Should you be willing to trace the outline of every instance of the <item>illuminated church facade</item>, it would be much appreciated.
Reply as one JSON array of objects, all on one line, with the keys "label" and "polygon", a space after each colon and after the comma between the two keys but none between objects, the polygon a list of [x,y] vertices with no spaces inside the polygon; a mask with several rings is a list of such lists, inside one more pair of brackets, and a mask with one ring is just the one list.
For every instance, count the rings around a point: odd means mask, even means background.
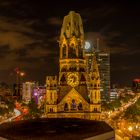
[{"label": "illuminated church facade", "polygon": [[84,40],[84,34],[81,16],[73,11],[70,11],[68,15],[64,17],[63,24],[61,30],[60,38],[59,43],[60,50],[59,65],[59,72],[58,76],[47,76],[46,79],[46,102],[45,107],[46,113],[46,117],[51,118],[81,118],[86,119],[99,120],[100,118],[101,107],[100,100],[100,78],[97,64],[95,55],[93,55],[92,62],[90,69],[88,71],[87,68],[88,67],[87,58],[88,56],[85,55],[84,48],[85,41]]}]

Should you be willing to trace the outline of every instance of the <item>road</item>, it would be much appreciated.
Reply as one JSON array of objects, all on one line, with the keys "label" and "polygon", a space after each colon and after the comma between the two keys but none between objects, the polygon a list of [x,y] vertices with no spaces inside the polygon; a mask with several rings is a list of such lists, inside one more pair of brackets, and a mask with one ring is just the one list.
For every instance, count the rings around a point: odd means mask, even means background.
[{"label": "road", "polygon": [[[123,129],[118,128],[118,123],[119,121],[123,123],[121,119],[119,118],[122,118],[123,114],[127,108],[134,104],[138,99],[139,97],[140,99],[140,93],[137,95],[127,103],[123,104],[121,107],[116,110],[112,112],[111,111],[109,112],[103,112],[102,115],[102,120],[103,120],[113,128],[114,128],[114,131],[115,129],[117,135],[119,136],[117,137],[128,137],[126,136],[130,137],[131,136],[131,132],[130,131],[126,131],[123,127]],[[116,117],[117,119],[115,120],[114,118]],[[123,136],[122,135],[123,133]]]},{"label": "road", "polygon": [[4,123],[9,122],[15,119],[21,115],[21,113],[18,109],[14,108],[14,113],[15,115],[7,119],[0,122],[0,125]]}]

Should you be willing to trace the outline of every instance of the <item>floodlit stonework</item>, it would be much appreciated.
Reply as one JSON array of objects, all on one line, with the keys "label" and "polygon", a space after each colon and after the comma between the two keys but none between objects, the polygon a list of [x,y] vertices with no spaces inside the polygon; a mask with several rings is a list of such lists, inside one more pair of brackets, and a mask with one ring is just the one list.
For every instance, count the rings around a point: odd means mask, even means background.
[{"label": "floodlit stonework", "polygon": [[46,81],[46,116],[49,118],[71,118],[96,119],[96,120],[100,119],[101,106],[100,101],[100,78],[97,64],[95,55],[93,55],[92,64],[90,70],[87,71],[87,60],[85,56],[84,50],[83,48],[85,43],[84,38],[84,34],[81,16],[73,11],[70,11],[68,15],[64,17],[63,24],[61,29],[61,33],[59,43],[60,50],[59,67],[59,76],[47,76]]}]

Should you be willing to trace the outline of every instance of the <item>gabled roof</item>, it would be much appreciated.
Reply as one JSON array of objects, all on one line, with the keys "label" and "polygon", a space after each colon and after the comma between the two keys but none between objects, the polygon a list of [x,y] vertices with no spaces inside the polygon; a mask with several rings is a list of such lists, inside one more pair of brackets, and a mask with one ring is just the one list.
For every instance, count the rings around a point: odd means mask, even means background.
[{"label": "gabled roof", "polygon": [[[88,93],[87,86],[85,85],[80,85],[74,88],[87,102],[89,102]],[[58,98],[58,102],[60,102],[72,89],[72,87],[70,86],[61,86],[59,91]]]},{"label": "gabled roof", "polygon": [[58,97],[58,102],[60,102],[63,98],[63,97],[69,93],[72,88],[71,86],[62,86],[59,88]]},{"label": "gabled roof", "polygon": [[88,102],[89,102],[88,93],[87,86],[85,85],[80,85],[76,87],[75,86],[75,90]]}]

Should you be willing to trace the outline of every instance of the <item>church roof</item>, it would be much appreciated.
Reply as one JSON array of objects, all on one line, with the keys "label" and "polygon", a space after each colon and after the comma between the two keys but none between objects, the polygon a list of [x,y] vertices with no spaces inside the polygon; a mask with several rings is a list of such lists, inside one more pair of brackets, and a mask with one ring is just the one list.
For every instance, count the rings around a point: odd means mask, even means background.
[{"label": "church roof", "polygon": [[[76,87],[75,86],[75,90],[88,102],[89,102],[88,93],[87,86],[85,85],[80,85]],[[60,102],[64,97],[66,95],[72,90],[72,87],[70,86],[61,86],[59,91],[58,98],[58,102]]]},{"label": "church roof", "polygon": [[75,86],[75,90],[88,102],[89,102],[88,93],[87,86],[85,85],[80,85],[76,87]]},{"label": "church roof", "polygon": [[60,102],[63,98],[63,97],[69,93],[72,88],[71,86],[62,86],[59,88],[58,97],[58,102]]}]

